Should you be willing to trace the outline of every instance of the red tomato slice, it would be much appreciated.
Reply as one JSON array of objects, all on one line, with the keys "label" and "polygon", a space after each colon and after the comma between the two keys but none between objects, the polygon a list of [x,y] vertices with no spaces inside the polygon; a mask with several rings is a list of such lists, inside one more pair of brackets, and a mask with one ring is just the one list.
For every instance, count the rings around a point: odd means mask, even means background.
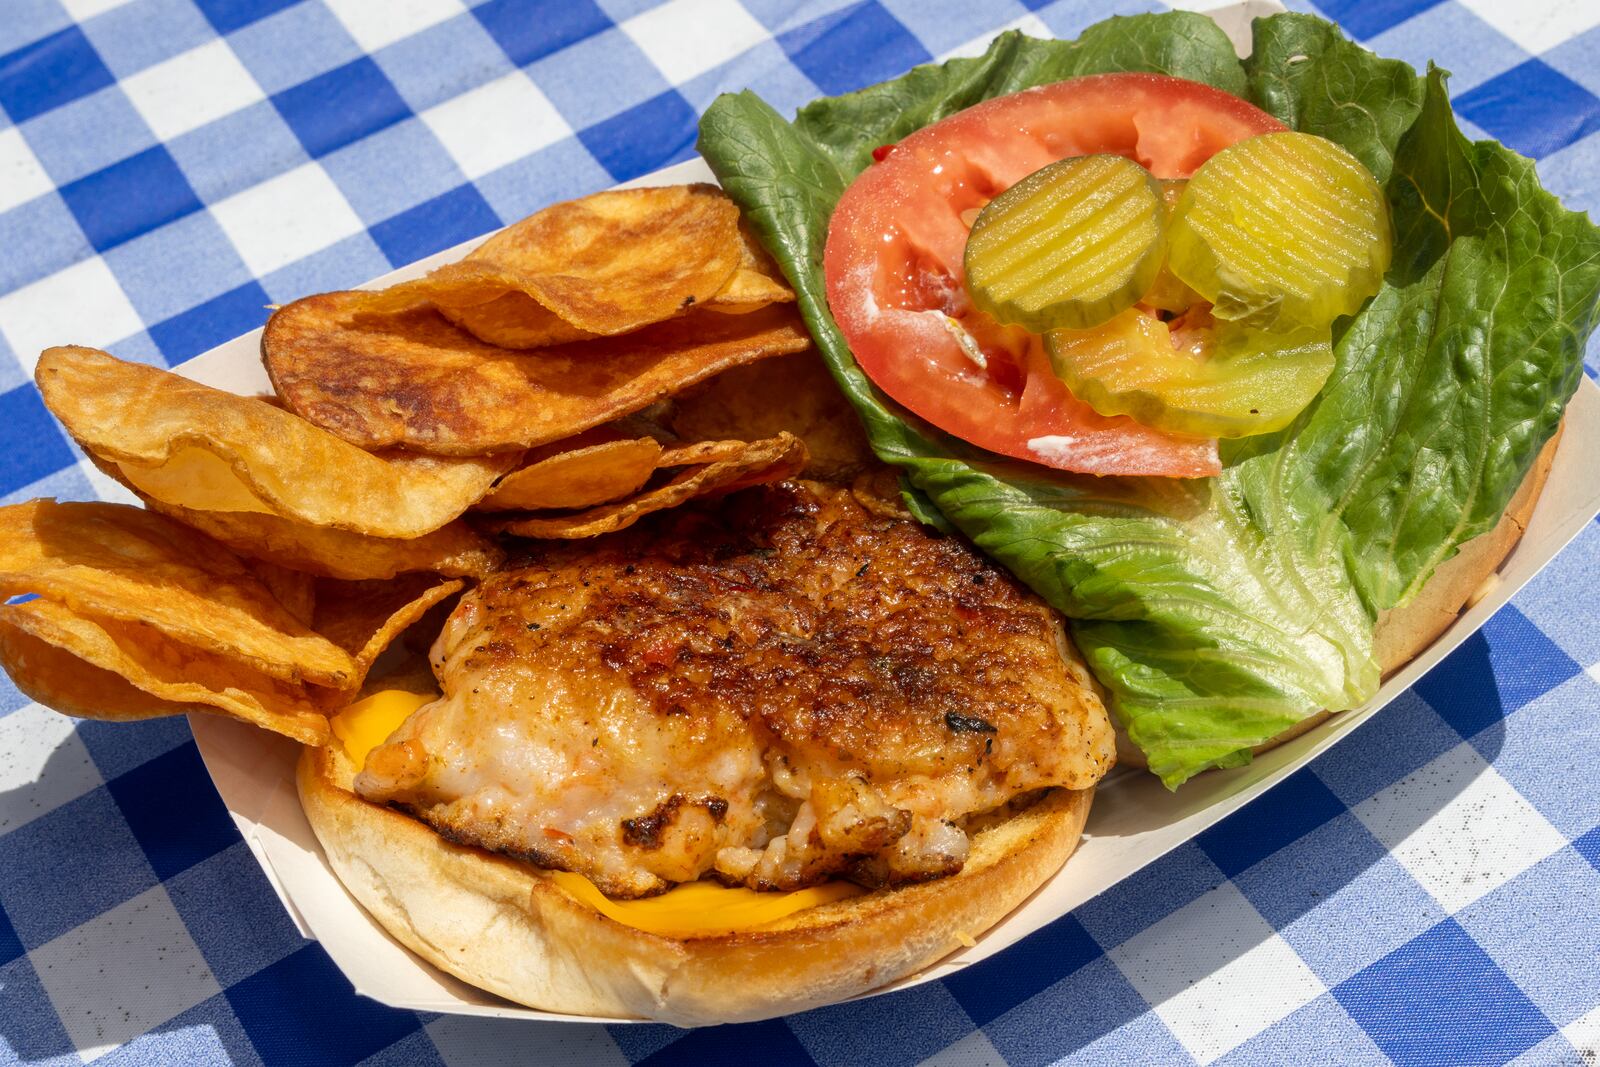
[{"label": "red tomato slice", "polygon": [[1021,178],[1062,157],[1112,152],[1136,160],[1159,178],[1186,178],[1215,152],[1249,136],[1285,129],[1278,121],[1243,100],[1196,82],[1150,74],[1108,74],[1061,82],[986,101],[915,133],[887,150],[846,190],[832,217],[824,258],[829,304],[861,368],[889,396],[932,424],[981,448],[1065,470],[1102,475],[1208,476],[1220,471],[1215,441],[1166,434],[1124,417],[1103,418],[1073,396],[1051,371],[1038,337],[988,321],[969,304],[961,262],[971,221],[984,204]]}]

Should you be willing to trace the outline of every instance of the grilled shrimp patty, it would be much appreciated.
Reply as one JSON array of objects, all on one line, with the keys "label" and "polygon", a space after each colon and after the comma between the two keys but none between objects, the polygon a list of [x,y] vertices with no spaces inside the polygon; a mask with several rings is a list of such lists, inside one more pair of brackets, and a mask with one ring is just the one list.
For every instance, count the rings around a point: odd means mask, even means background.
[{"label": "grilled shrimp patty", "polygon": [[612,897],[647,895],[705,875],[759,889],[794,889],[838,875],[874,885],[935,878],[960,870],[969,844],[963,821],[1046,787],[1086,788],[1102,777],[1114,759],[1108,718],[1051,609],[959,539],[933,535],[912,520],[869,513],[844,489],[791,481],[739,493],[715,504],[683,508],[623,533],[586,542],[547,543],[462,598],[434,646],[431,659],[444,696],[419,710],[369,758],[355,785],[361,796],[409,810],[448,838],[585,875]]}]

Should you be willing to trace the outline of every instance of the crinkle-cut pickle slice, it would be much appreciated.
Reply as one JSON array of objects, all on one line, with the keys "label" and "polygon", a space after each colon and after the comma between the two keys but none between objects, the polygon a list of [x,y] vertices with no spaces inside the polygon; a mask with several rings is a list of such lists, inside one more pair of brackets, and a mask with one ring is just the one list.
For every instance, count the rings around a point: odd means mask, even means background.
[{"label": "crinkle-cut pickle slice", "polygon": [[1215,317],[1268,329],[1327,325],[1340,316],[1353,314],[1378,288],[1391,260],[1392,234],[1386,199],[1376,180],[1353,155],[1327,139],[1304,133],[1284,132],[1256,136],[1218,152],[1191,177],[1172,214],[1167,233],[1169,265],[1174,274],[1212,302]]},{"label": "crinkle-cut pickle slice", "polygon": [[[1186,311],[1204,299],[1197,292],[1173,274],[1167,261],[1164,259],[1153,286],[1143,295],[1140,302],[1150,307],[1176,314]],[[1187,179],[1161,179],[1157,182],[1161,190],[1166,213],[1163,223],[1164,228],[1187,183]]]},{"label": "crinkle-cut pickle slice", "polygon": [[1281,429],[1315,398],[1335,366],[1329,327],[1307,327],[1284,333],[1255,330],[1229,323],[1218,323],[1204,352],[1175,349],[1167,323],[1131,309],[1098,328],[1084,331],[1054,330],[1045,337],[1053,368],[1074,395],[1105,416],[1128,415],[1143,424],[1171,432],[1225,438],[1250,436]]},{"label": "crinkle-cut pickle slice", "polygon": [[974,304],[1003,323],[1020,325],[1036,332],[1059,328],[1085,329],[1102,323],[1135,303],[1155,283],[1164,255],[1162,190],[1146,170],[1131,160],[1116,155],[1092,155],[1061,160],[1027,176],[990,202],[975,219],[963,256],[967,287]]}]

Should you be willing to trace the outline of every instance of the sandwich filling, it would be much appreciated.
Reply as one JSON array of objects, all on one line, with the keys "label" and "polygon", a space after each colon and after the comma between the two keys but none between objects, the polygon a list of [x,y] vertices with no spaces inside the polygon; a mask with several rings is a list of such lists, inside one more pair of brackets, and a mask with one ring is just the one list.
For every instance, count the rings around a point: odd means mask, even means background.
[{"label": "sandwich filling", "polygon": [[409,811],[450,839],[584,875],[610,897],[640,897],[706,876],[756,890],[792,890],[839,877],[872,886],[926,880],[961,870],[971,821],[1049,787],[1088,788],[1107,772],[1115,755],[1110,721],[1052,610],[959,539],[936,537],[908,518],[874,514],[843,489],[791,482],[743,493],[582,545],[547,543],[462,598],[431,652],[442,697],[417,709],[367,760],[354,785],[359,795]]}]

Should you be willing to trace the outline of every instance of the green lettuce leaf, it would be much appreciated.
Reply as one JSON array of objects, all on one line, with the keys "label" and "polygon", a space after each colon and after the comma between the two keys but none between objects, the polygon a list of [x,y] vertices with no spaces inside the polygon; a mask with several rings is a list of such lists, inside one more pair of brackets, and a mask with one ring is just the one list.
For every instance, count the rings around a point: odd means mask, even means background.
[{"label": "green lettuce leaf", "polygon": [[1355,155],[1382,182],[1388,181],[1397,144],[1421,112],[1423,87],[1414,70],[1405,62],[1380,58],[1343,37],[1336,25],[1314,16],[1287,14],[1255,22],[1251,56],[1242,63],[1248,78],[1247,98],[1291,128],[1314,132],[1340,144]]},{"label": "green lettuce leaf", "polygon": [[[1577,381],[1600,290],[1600,232],[1539,189],[1531,164],[1495,143],[1468,143],[1454,124],[1440,71],[1421,77],[1404,64],[1374,57],[1315,16],[1283,15],[1256,21],[1254,54],[1241,64],[1216,26],[1200,15],[1172,13],[1109,19],[1070,43],[1003,34],[984,56],[926,67],[862,92],[813,102],[789,123],[751,93],[719,97],[702,120],[700,150],[785,270],[820,348],[882,458],[903,468],[912,509],[928,521],[939,514],[1062,611],[1121,722],[1169,787],[1206,768],[1247,762],[1251,748],[1322,709],[1345,710],[1369,698],[1379,682],[1371,639],[1377,612],[1404,603],[1462,542],[1492,527],[1556,425]],[[1335,139],[1361,158],[1385,184],[1396,228],[1395,266],[1381,291],[1355,316],[1336,325],[1337,370],[1318,400],[1280,433],[1225,443],[1223,475],[1198,481],[1077,477],[995,459],[922,424],[884,398],[858,369],[827,307],[821,261],[831,208],[877,147],[983,99],[1062,78],[1118,70],[1154,71],[1200,80],[1249,98],[1293,127]]]}]

